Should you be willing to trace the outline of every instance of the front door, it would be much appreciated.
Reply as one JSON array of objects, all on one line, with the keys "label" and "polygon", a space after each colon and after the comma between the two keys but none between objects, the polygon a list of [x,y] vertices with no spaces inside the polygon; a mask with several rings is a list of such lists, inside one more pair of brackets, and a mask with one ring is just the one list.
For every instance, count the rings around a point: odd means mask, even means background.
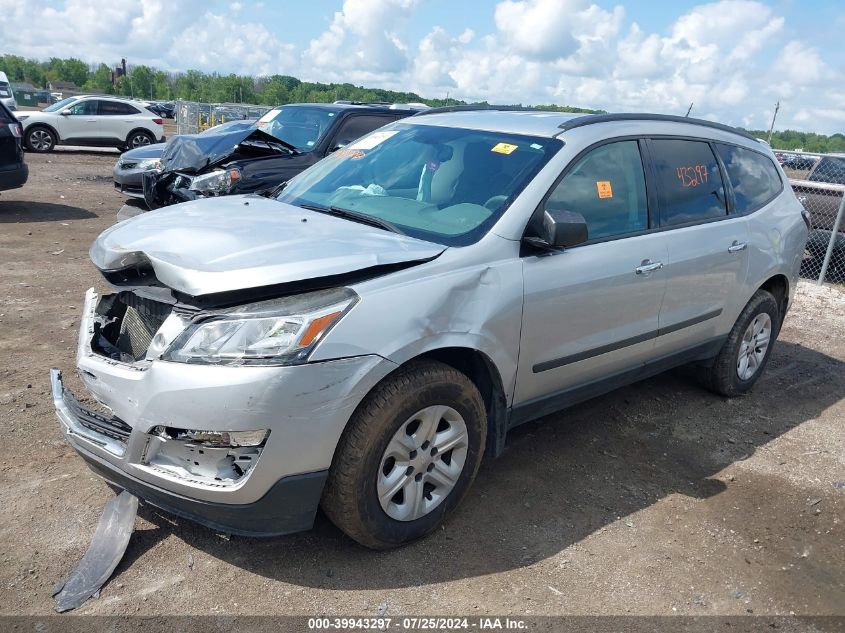
[{"label": "front door", "polygon": [[544,208],[556,208],[582,213],[588,225],[588,241],[581,245],[557,252],[529,254],[523,258],[524,284],[524,308],[517,382],[514,407],[541,402],[550,397],[640,368],[652,356],[666,281],[664,266],[668,256],[665,233],[651,231],[648,199],[639,142],[634,139],[607,143],[593,149],[575,161],[544,202]]}]

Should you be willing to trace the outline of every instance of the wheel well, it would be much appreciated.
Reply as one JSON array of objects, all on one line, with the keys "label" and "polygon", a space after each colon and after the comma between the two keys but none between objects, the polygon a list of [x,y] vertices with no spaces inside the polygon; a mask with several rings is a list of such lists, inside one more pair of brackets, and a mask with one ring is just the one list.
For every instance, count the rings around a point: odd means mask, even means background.
[{"label": "wheel well", "polygon": [[154,140],[157,140],[154,134],[147,129],[142,127],[138,127],[131,130],[128,134],[125,140],[128,144],[129,139],[137,132],[142,132],[144,133]]},{"label": "wheel well", "polygon": [[783,274],[778,274],[768,279],[765,283],[761,285],[760,289],[765,290],[773,295],[780,311],[781,321],[785,316],[788,305],[789,295],[789,283],[787,278]]},{"label": "wheel well", "polygon": [[47,130],[51,132],[56,140],[57,143],[61,141],[61,138],[56,129],[52,126],[46,123],[41,122],[37,122],[32,124],[25,129],[24,133],[24,137],[31,130],[38,128],[42,128]]},{"label": "wheel well", "polygon": [[471,348],[451,347],[429,351],[417,357],[433,359],[450,366],[466,375],[478,388],[484,402],[488,420],[486,453],[494,458],[500,455],[503,449],[507,427],[506,400],[501,378],[497,369],[493,363],[485,354]]}]

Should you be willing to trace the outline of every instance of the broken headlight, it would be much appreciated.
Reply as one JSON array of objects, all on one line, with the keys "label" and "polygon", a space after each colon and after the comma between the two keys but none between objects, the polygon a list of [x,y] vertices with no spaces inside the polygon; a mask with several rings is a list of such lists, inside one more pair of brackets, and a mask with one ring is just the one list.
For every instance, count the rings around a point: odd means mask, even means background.
[{"label": "broken headlight", "polygon": [[152,158],[148,159],[144,159],[139,161],[136,167],[139,169],[149,171],[160,171],[162,168],[161,160],[156,158]]},{"label": "broken headlight", "polygon": [[212,313],[187,328],[162,356],[163,360],[179,362],[211,364],[288,365],[303,363],[325,335],[359,299],[351,289],[342,288],[305,294]]},{"label": "broken headlight", "polygon": [[239,169],[230,169],[226,170],[217,170],[210,173],[197,176],[192,179],[189,190],[201,193],[224,193],[230,191],[240,179],[241,175]]}]

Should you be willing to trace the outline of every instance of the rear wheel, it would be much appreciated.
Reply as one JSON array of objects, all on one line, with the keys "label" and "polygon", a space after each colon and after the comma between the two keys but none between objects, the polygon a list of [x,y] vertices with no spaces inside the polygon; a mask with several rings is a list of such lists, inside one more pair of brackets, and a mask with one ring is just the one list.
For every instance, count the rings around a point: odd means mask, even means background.
[{"label": "rear wheel", "polygon": [[711,366],[700,368],[699,375],[704,386],[715,392],[729,397],[743,394],[750,390],[762,373],[768,360],[780,327],[780,312],[776,301],[772,294],[764,290],[758,290],[740,314],[725,343]]},{"label": "rear wheel", "polygon": [[144,131],[139,130],[131,133],[127,138],[126,145],[128,149],[134,149],[138,147],[146,146],[152,144],[155,140],[151,134]]},{"label": "rear wheel", "polygon": [[52,151],[56,144],[57,140],[53,132],[48,128],[41,126],[32,126],[25,132],[25,144],[28,149],[35,152],[47,152]]},{"label": "rear wheel", "polygon": [[322,507],[331,520],[350,537],[365,546],[376,549],[396,547],[422,537],[434,530],[461,501],[476,475],[483,453],[486,435],[486,414],[480,392],[464,374],[443,363],[426,360],[412,362],[389,376],[370,393],[353,416],[339,443],[322,500]]}]

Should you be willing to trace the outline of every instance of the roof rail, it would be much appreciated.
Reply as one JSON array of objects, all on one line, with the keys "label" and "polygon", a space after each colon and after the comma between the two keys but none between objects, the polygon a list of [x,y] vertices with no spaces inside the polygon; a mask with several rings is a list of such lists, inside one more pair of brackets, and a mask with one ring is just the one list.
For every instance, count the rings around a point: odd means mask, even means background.
[{"label": "roof rail", "polygon": [[577,117],[561,123],[558,127],[564,131],[592,124],[616,121],[634,121],[638,120],[651,121],[663,121],[681,123],[689,123],[736,134],[748,139],[758,141],[755,137],[741,129],[715,122],[702,119],[672,115],[641,113],[611,113],[609,114],[596,114]]},{"label": "roof rail", "polygon": [[540,112],[544,111],[536,108],[523,106],[478,104],[471,104],[467,105],[460,105],[433,107],[418,114],[434,114],[454,112],[469,111],[531,111]]}]

